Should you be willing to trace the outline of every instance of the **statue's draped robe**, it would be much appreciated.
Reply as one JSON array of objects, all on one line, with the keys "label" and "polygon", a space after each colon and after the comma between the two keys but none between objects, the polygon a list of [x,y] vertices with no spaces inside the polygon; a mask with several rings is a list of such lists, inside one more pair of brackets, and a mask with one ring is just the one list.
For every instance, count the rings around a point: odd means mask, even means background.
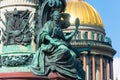
[{"label": "statue's draped robe", "polygon": [[[32,72],[37,75],[46,75],[51,71],[56,71],[61,74],[67,76],[74,78],[78,78],[78,75],[80,71],[82,68],[81,64],[77,62],[75,58],[74,57],[76,56],[75,52],[74,52],[72,47],[65,41],[65,37],[63,33],[61,28],[59,27],[55,27],[58,25],[55,25],[53,21],[48,21],[44,26],[42,30],[39,35],[38,40],[39,41],[38,44],[40,46],[34,57],[32,65]],[[48,35],[53,38],[58,46],[53,45],[47,40],[44,38]],[[80,75],[79,76],[80,78]]]}]

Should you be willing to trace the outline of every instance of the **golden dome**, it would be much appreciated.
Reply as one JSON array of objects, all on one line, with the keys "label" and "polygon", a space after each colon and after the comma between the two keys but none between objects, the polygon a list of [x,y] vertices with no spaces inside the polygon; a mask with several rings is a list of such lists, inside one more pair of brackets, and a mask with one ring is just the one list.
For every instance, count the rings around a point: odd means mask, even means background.
[{"label": "golden dome", "polygon": [[90,25],[94,26],[101,27],[103,28],[103,24],[101,19],[97,11],[89,4],[82,0],[69,0],[67,3],[66,9],[65,13],[69,13],[71,16],[70,21],[72,26],[73,25],[74,25],[75,18],[77,18],[77,16],[80,20],[80,24],[83,25]]}]

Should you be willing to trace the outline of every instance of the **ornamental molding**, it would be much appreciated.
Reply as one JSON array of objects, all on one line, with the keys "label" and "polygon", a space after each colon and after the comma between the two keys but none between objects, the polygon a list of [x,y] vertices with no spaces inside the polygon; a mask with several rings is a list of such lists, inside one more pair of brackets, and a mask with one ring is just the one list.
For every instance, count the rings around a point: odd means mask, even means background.
[{"label": "ornamental molding", "polygon": [[0,67],[16,67],[20,66],[18,67],[23,66],[30,65],[31,62],[33,58],[33,54],[22,54],[24,55],[20,54],[3,54],[5,55],[0,55]]},{"label": "ornamental molding", "polygon": [[2,0],[4,1],[0,1],[0,8],[14,6],[18,6],[16,5],[22,6],[20,5],[25,6],[36,6],[38,4],[37,1],[38,0]]},{"label": "ornamental molding", "polygon": [[76,46],[78,48],[87,47],[89,43],[90,44],[91,50],[94,49],[102,51],[107,51],[109,54],[109,52],[112,53],[113,56],[116,52],[112,47],[112,45],[106,42],[99,41],[93,40],[72,40],[71,43],[71,45]]}]

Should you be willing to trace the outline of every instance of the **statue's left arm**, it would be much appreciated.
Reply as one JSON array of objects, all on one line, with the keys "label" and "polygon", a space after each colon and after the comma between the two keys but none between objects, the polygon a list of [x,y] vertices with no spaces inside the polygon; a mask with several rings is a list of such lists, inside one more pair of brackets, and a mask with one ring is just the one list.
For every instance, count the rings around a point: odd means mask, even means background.
[{"label": "statue's left arm", "polygon": [[68,41],[70,41],[75,34],[77,34],[77,29],[76,29],[68,35],[65,36],[65,40]]},{"label": "statue's left arm", "polygon": [[75,27],[76,27],[74,31],[73,32],[66,36],[65,37],[66,41],[70,41],[74,35],[78,33],[78,28],[80,24],[79,25],[79,21],[80,23],[79,18],[76,18],[75,23]]}]

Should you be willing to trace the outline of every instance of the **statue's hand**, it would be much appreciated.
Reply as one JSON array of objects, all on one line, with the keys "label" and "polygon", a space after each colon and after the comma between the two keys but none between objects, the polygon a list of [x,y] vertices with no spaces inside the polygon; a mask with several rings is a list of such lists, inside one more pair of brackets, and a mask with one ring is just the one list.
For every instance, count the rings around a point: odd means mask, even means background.
[{"label": "statue's hand", "polygon": [[78,28],[76,28],[75,30],[76,34],[78,32]]},{"label": "statue's hand", "polygon": [[74,35],[78,34],[78,32],[79,32],[77,28],[76,28],[74,32]]},{"label": "statue's hand", "polygon": [[76,29],[77,31],[80,24],[79,18],[76,18],[75,23]]},{"label": "statue's hand", "polygon": [[53,39],[51,42],[50,40],[50,44],[52,44],[54,46],[58,46],[62,43],[58,42],[55,42]]},{"label": "statue's hand", "polygon": [[56,45],[56,42],[54,40],[50,40],[50,44],[55,45]]}]

